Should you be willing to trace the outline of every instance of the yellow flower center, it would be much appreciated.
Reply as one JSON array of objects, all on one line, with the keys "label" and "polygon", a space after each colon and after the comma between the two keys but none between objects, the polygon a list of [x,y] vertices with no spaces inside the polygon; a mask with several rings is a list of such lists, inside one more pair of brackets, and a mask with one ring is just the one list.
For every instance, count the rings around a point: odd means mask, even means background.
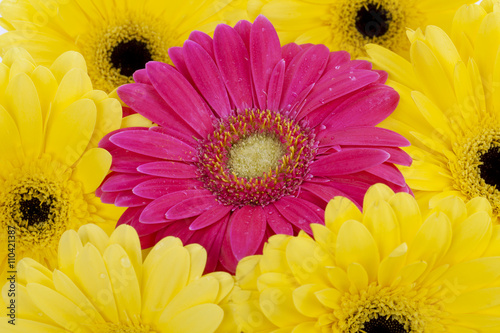
[{"label": "yellow flower center", "polygon": [[367,289],[344,294],[340,308],[334,310],[334,315],[337,319],[333,330],[348,333],[356,333],[360,332],[373,333],[377,332],[398,333],[413,332],[411,333],[436,332],[436,323],[440,312],[435,299],[431,298],[426,290],[419,290],[408,287],[381,287],[373,282]]},{"label": "yellow flower center", "polygon": [[106,26],[99,26],[81,38],[82,53],[88,62],[88,71],[95,88],[109,92],[121,85],[134,82],[132,76],[135,71],[144,68],[148,61],[156,61],[169,62],[168,48],[174,45],[172,41],[166,38],[172,34],[165,25],[157,20],[138,15],[128,20],[125,15],[116,15],[121,17],[112,21]]},{"label": "yellow flower center", "polygon": [[422,18],[411,7],[406,4],[401,4],[401,0],[344,0],[335,2],[329,10],[332,14],[331,21],[332,36],[337,39],[341,49],[350,52],[353,58],[365,55],[364,45],[368,43],[375,43],[397,52],[402,51],[408,51],[409,45],[405,32],[407,26],[420,26]]},{"label": "yellow flower center", "polygon": [[267,134],[257,133],[241,139],[232,146],[229,152],[228,168],[237,176],[247,178],[247,179],[261,177],[265,174],[269,174],[275,169],[286,152],[285,148],[279,139],[275,136]]},{"label": "yellow flower center", "polygon": [[[52,161],[47,156],[37,161],[28,163],[18,168],[4,169],[0,175],[0,234],[7,233],[7,230],[15,230],[16,240],[16,250],[21,257],[24,252],[30,251],[32,258],[44,260],[44,255],[49,251],[51,257],[56,251],[60,236],[68,229],[73,228],[90,221],[89,207],[85,200],[80,184],[70,180],[72,170],[56,162]],[[79,221],[79,225],[74,224]]]},{"label": "yellow flower center", "polygon": [[[470,199],[479,196],[486,197],[492,206],[496,214],[500,214],[500,170],[498,167],[500,160],[500,127],[492,126],[480,126],[470,133],[460,139],[454,144],[453,148],[458,158],[449,165],[455,181],[455,188],[463,193]],[[492,120],[489,124],[496,124]]]}]

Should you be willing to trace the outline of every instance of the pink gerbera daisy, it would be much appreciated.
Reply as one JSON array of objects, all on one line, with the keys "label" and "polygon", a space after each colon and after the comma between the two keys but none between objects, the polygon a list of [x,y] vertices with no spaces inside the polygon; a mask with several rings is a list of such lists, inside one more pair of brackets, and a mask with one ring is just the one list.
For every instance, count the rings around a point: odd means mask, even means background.
[{"label": "pink gerbera daisy", "polygon": [[185,243],[200,243],[208,250],[207,270],[223,269],[233,272],[239,259],[260,252],[268,236],[277,233],[295,235],[301,230],[311,234],[310,223],[323,223],[324,208],[330,199],[338,195],[346,196],[361,206],[365,192],[373,183],[385,183],[396,191],[409,191],[404,179],[394,164],[409,165],[412,161],[399,147],[409,145],[408,141],[398,134],[375,126],[394,110],[399,100],[398,94],[384,83],[387,77],[384,72],[372,70],[370,62],[351,60],[347,52],[330,52],[324,45],[301,45],[291,44],[281,47],[275,29],[265,17],[259,16],[253,24],[242,20],[233,28],[227,25],[218,25],[212,38],[200,32],[193,32],[183,47],[170,48],[169,54],[176,67],[158,62],[151,62],[134,74],[135,83],[119,87],[118,94],[128,106],[155,123],[158,127],[121,129],[107,136],[100,144],[113,155],[112,172],[103,183],[98,193],[103,202],[129,207],[119,221],[134,226],[141,237],[143,247],[149,247],[167,235],[178,236]]}]

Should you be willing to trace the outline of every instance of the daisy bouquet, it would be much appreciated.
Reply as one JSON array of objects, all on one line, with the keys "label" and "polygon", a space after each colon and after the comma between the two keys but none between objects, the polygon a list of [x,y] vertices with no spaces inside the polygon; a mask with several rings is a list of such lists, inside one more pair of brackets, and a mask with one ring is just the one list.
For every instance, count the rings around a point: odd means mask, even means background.
[{"label": "daisy bouquet", "polygon": [[470,1],[354,0],[236,0],[138,1],[118,0],[2,0],[0,24],[7,31],[0,35],[0,271],[3,282],[0,327],[1,332],[104,332],[108,333],[209,332],[339,332],[343,333],[470,332],[500,332],[500,170],[499,84],[500,2],[485,0],[479,5]]}]

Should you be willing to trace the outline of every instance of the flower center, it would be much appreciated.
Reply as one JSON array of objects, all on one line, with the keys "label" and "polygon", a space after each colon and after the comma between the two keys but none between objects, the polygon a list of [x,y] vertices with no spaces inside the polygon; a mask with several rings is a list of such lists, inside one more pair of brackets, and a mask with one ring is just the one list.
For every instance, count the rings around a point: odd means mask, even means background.
[{"label": "flower center", "polygon": [[230,148],[228,164],[229,169],[238,177],[242,177],[247,179],[261,177],[266,173],[270,174],[278,165],[285,153],[285,149],[279,138],[265,134],[259,133],[248,136],[238,141]]},{"label": "flower center", "polygon": [[[500,160],[500,127],[481,126],[476,129],[470,134],[461,138],[454,144],[453,149],[457,157],[456,161],[450,164],[450,168],[455,182],[454,187],[459,190],[470,199],[479,196],[486,197],[489,201],[493,209],[496,214],[500,213],[500,170],[497,165]],[[494,123],[493,120],[488,123]]]},{"label": "flower center", "polygon": [[168,48],[177,44],[169,39],[173,34],[163,22],[136,14],[133,19],[126,19],[124,14],[116,15],[124,17],[102,26],[97,26],[87,34],[81,37],[78,43],[82,47],[81,51],[87,62],[88,72],[95,88],[109,92],[121,85],[134,82],[132,75],[136,70],[144,68],[147,61],[156,61],[169,62]]},{"label": "flower center", "polygon": [[266,205],[277,200],[286,195],[292,195],[308,176],[310,162],[314,159],[317,145],[314,134],[307,128],[298,124],[293,120],[280,113],[267,110],[262,111],[254,109],[244,111],[236,115],[230,116],[219,124],[218,128],[201,143],[197,163],[200,174],[200,179],[210,191],[216,195],[219,201],[227,205],[243,206],[248,205]]},{"label": "flower center", "polygon": [[148,48],[147,43],[134,39],[133,40],[118,43],[111,52],[111,62],[113,67],[119,70],[120,74],[126,76],[131,76],[136,70],[144,68],[147,62],[152,60],[152,56]]},{"label": "flower center", "polygon": [[[30,226],[34,225],[48,221],[51,215],[51,211],[55,208],[56,204],[53,196],[42,193],[37,189],[31,188],[27,188],[27,193],[20,195],[19,206],[19,217],[22,221],[26,221],[29,227]],[[12,217],[14,218],[16,214]]]},{"label": "flower center", "polygon": [[371,38],[383,36],[387,32],[389,28],[389,23],[392,18],[390,13],[386,10],[379,4],[368,3],[370,4],[365,5],[358,10],[355,23],[356,28],[364,37]]},{"label": "flower center", "polygon": [[496,146],[491,148],[486,152],[480,156],[480,160],[482,163],[479,167],[481,177],[488,185],[494,186],[498,189],[500,189],[500,167],[499,169],[500,161],[500,147]]},{"label": "flower center", "polygon": [[389,318],[385,316],[380,316],[370,320],[364,324],[363,331],[367,333],[408,333],[405,329],[403,324],[402,324],[396,320]]}]

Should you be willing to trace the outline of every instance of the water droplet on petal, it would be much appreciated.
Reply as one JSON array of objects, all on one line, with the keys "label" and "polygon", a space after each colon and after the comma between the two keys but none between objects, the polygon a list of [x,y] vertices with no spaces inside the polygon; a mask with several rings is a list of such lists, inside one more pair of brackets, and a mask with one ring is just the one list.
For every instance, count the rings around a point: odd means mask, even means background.
[{"label": "water droplet on petal", "polygon": [[105,279],[106,277],[107,276],[103,273],[101,273],[100,276],[100,278]]},{"label": "water droplet on petal", "polygon": [[127,268],[131,266],[131,262],[130,262],[129,258],[123,258],[122,257],[121,262],[122,267],[123,267]]}]

